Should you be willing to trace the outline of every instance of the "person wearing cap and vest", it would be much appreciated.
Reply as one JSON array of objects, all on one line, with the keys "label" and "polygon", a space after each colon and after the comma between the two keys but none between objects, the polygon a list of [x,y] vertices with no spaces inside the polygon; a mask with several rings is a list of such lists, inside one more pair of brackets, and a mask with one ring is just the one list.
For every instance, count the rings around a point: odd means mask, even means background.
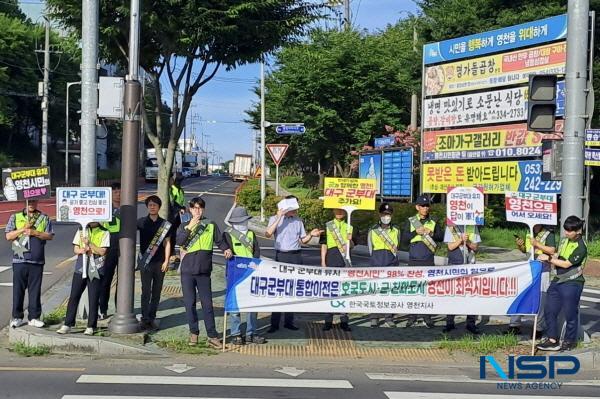
[{"label": "person wearing cap and vest", "polygon": [[12,318],[9,327],[16,328],[27,323],[24,319],[24,306],[25,290],[28,292],[28,325],[40,328],[44,326],[44,322],[40,320],[42,311],[41,300],[41,288],[45,258],[45,248],[46,242],[53,239],[54,235],[52,224],[48,216],[37,209],[38,200],[29,200],[25,209],[20,212],[11,215],[5,228],[5,239],[11,242],[13,253],[12,263],[13,275]]},{"label": "person wearing cap and vest", "polygon": [[[112,282],[118,266],[119,254],[119,241],[121,228],[120,209],[121,197],[120,199],[121,187],[120,183],[114,183],[111,185],[112,193],[112,204],[113,216],[111,221],[102,223],[102,225],[110,234],[110,246],[108,250],[104,264],[104,270],[101,281],[99,304],[99,319],[104,321],[108,316],[108,307]],[[117,290],[115,290],[115,309],[116,307],[116,300]]]},{"label": "person wearing cap and vest", "polygon": [[[429,213],[431,204],[429,197],[426,195],[419,195],[415,203],[417,214],[409,218],[402,227],[401,231],[402,243],[409,248],[409,266],[434,266],[435,252],[439,242],[443,241],[444,236],[441,224],[431,218]],[[433,328],[435,325],[430,315],[422,315],[423,320],[428,328]],[[419,315],[415,314],[408,315],[406,327],[411,327],[416,321]]]},{"label": "person wearing cap and vest", "polygon": [[[393,207],[388,203],[382,203],[379,208],[380,221],[375,225],[371,227],[368,233],[367,240],[370,256],[370,265],[374,267],[395,266],[399,266],[398,251],[399,245],[401,240],[400,229],[392,223]],[[380,318],[385,316],[385,327],[396,327],[393,314],[379,315],[381,314],[371,314],[371,327],[378,327]]]},{"label": "person wearing cap and vest", "polygon": [[77,311],[81,297],[86,288],[88,292],[89,310],[87,321],[87,327],[84,332],[85,335],[93,335],[97,326],[100,291],[106,256],[110,245],[110,233],[96,221],[88,224],[85,233],[82,228],[78,229],[73,240],[74,252],[77,256],[68,305],[64,325],[56,332],[60,334],[68,334],[75,325]]},{"label": "person wearing cap and vest", "polygon": [[231,251],[222,239],[222,235],[217,225],[203,216],[206,204],[203,198],[195,197],[189,203],[190,212],[192,216],[191,220],[181,225],[177,232],[177,243],[180,247],[181,260],[180,264],[181,282],[185,308],[190,332],[189,345],[194,346],[198,344],[199,331],[196,304],[199,295],[202,308],[204,323],[208,337],[208,344],[213,347],[220,348],[222,344],[216,329],[212,297],[211,275],[212,269],[213,246],[217,246],[224,254],[225,258],[229,259],[232,255]]},{"label": "person wearing cap and vest", "polygon": [[142,290],[141,297],[141,309],[142,317],[140,325],[142,330],[157,330],[159,326],[156,322],[156,315],[158,308],[165,275],[169,267],[169,259],[171,251],[170,235],[171,223],[159,216],[159,212],[162,205],[161,199],[156,195],[151,195],[145,199],[145,204],[148,210],[148,215],[137,220],[137,229],[139,233],[140,250],[137,262],[137,268],[140,272]]},{"label": "person wearing cap and vest", "polygon": [[[446,226],[444,237],[444,241],[447,245],[448,251],[447,257],[449,265],[457,265],[472,264],[476,263],[475,255],[478,250],[481,239],[477,226],[470,225],[468,226]],[[466,322],[466,330],[473,334],[481,333],[476,325],[477,315],[467,315]],[[455,315],[446,315],[446,325],[442,332],[447,333],[455,329]]]},{"label": "person wearing cap and vest", "polygon": [[[556,238],[552,227],[539,224],[533,227],[534,238],[532,239],[530,233],[527,233],[525,240],[515,235],[515,240],[517,247],[522,253],[530,255],[533,247],[534,248],[534,259],[538,259],[541,254],[553,255],[556,251]],[[544,308],[547,296],[546,293],[550,283],[550,270],[548,262],[543,262],[543,269],[541,279],[541,295],[540,306],[538,314],[536,329],[537,331],[536,336],[542,336],[544,332],[545,328]],[[520,335],[521,331],[522,316],[516,315],[510,317],[509,327],[504,334]]]},{"label": "person wearing cap and vest", "polygon": [[[227,245],[232,251],[234,256],[250,258],[260,258],[260,247],[254,232],[248,229],[248,220],[251,218],[244,207],[238,207],[234,204],[230,212],[226,217],[225,223],[232,226],[223,233],[223,239]],[[257,325],[257,312],[251,312],[246,314],[246,328],[245,335],[241,335],[241,316],[239,312],[230,312],[232,343],[235,345],[243,345],[247,343],[263,344],[266,343],[266,339],[256,333]]]},{"label": "person wearing cap and vest", "polygon": [[[326,228],[320,240],[321,248],[321,267],[351,267],[350,261],[346,258],[346,251],[349,244],[352,248],[352,244],[353,227],[346,222],[346,211],[342,209],[333,209],[334,219],[326,223]],[[340,314],[340,328],[344,331],[348,332],[350,331],[348,314]],[[328,331],[332,329],[333,323],[333,313],[326,313],[323,331]]]},{"label": "person wearing cap and vest", "polygon": [[[279,262],[295,264],[302,264],[302,244],[308,244],[313,237],[319,237],[322,232],[318,229],[314,229],[307,235],[303,221],[298,217],[298,213],[297,209],[278,209],[277,214],[269,218],[268,226],[264,235],[268,238],[274,237],[275,260]],[[268,333],[273,333],[279,330],[282,312],[272,312],[271,317],[271,324]],[[294,323],[294,312],[285,312],[284,317],[284,328],[294,331],[299,329]],[[286,200],[297,200],[296,196],[290,195],[285,197]]]},{"label": "person wearing cap and vest", "polygon": [[[576,216],[570,216],[565,219],[563,226],[565,237],[561,241],[557,252],[552,255],[543,254],[538,256],[538,260],[550,262],[551,268],[551,282],[547,292],[547,301],[545,307],[545,317],[547,329],[546,333],[547,339],[537,345],[538,349],[548,351],[569,351],[576,348],[579,312],[579,303],[585,281],[583,273],[588,254],[587,246],[582,236],[585,221]],[[559,342],[560,332],[557,320],[562,310],[566,321],[566,330],[563,342]]]}]

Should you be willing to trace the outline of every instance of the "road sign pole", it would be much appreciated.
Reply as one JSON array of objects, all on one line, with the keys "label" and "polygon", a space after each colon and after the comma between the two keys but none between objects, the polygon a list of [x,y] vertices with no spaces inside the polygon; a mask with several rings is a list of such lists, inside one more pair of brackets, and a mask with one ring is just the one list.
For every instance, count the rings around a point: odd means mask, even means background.
[{"label": "road sign pole", "polygon": [[264,66],[264,62],[261,62],[260,72],[261,76],[260,87],[261,120],[260,132],[261,136],[261,180],[260,184],[261,190],[261,200],[260,217],[261,223],[265,221],[264,205],[264,201],[266,196],[266,169],[265,154],[266,150],[265,143],[265,101]]},{"label": "road sign pole", "polygon": [[584,159],[584,133],[586,124],[587,76],[588,34],[589,0],[568,0],[568,27],[566,73],[566,89],[567,97],[566,104],[562,172],[563,170],[561,216],[563,222],[568,217],[572,215],[583,217]]},{"label": "road sign pole", "polygon": [[279,196],[279,164],[276,164],[276,196]]}]

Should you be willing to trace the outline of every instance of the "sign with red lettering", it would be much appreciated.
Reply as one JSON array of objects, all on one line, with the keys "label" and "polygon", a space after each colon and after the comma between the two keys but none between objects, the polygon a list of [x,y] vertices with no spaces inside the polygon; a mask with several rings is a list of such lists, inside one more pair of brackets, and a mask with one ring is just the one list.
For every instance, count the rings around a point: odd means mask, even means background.
[{"label": "sign with red lettering", "polygon": [[557,225],[557,194],[540,193],[518,192],[506,192],[505,201],[506,215],[507,221],[524,223],[532,227],[537,224],[552,225]]},{"label": "sign with red lettering", "polygon": [[274,163],[278,166],[284,157],[287,150],[289,146],[288,144],[267,144],[266,146],[268,151],[271,156]]},{"label": "sign with red lettering", "polygon": [[483,188],[479,187],[449,187],[447,195],[447,225],[454,225],[463,226],[470,225],[484,225],[484,197]]}]

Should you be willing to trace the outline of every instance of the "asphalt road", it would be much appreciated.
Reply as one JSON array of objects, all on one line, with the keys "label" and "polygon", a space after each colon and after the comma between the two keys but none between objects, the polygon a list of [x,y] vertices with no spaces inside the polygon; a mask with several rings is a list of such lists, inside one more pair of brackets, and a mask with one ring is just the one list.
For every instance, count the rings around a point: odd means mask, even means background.
[{"label": "asphalt road", "polygon": [[[311,360],[256,358],[236,355],[220,355],[215,357],[205,356],[187,357],[184,363],[173,364],[173,359],[150,360],[70,358],[67,365],[63,358],[27,359],[15,359],[9,364],[4,363],[0,375],[0,398],[117,399],[166,398],[253,398],[320,399],[325,398],[368,399],[500,399],[518,396],[526,399],[563,398],[579,399],[597,397],[600,382],[585,380],[569,386],[563,383],[575,381],[563,379],[551,380],[549,385],[543,385],[541,390],[522,382],[521,389],[510,389],[493,381],[486,382],[479,380],[478,367],[471,367],[467,370],[448,367],[447,372],[442,368],[430,368],[423,366],[401,366],[390,364],[345,362],[340,360],[327,362]],[[578,378],[588,378],[589,374]]]}]

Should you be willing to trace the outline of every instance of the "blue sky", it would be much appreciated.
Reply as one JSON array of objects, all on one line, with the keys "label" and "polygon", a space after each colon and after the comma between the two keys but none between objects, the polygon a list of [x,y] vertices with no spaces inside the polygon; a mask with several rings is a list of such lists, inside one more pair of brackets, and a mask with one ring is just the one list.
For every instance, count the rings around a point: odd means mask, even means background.
[{"label": "blue sky", "polygon": [[[193,100],[193,107],[191,111],[196,117],[196,121],[201,121],[193,125],[198,142],[200,139],[200,131],[204,132],[206,141],[214,144],[214,148],[221,156],[223,161],[232,159],[234,153],[251,153],[253,132],[251,126],[241,122],[246,117],[244,111],[250,108],[253,102],[258,102],[258,98],[253,94],[253,87],[258,84],[260,69],[258,63],[240,67],[233,71],[220,70],[214,79],[201,88]],[[392,24],[408,15],[402,11],[415,13],[417,8],[412,0],[351,0],[352,20],[355,27],[372,31],[384,29],[388,24]],[[44,4],[36,0],[21,0],[21,6],[24,12],[34,20],[40,15]],[[191,131],[190,127],[191,115],[188,115],[188,136]],[[268,96],[265,104],[268,109]],[[342,6],[338,10],[343,11]]]}]

